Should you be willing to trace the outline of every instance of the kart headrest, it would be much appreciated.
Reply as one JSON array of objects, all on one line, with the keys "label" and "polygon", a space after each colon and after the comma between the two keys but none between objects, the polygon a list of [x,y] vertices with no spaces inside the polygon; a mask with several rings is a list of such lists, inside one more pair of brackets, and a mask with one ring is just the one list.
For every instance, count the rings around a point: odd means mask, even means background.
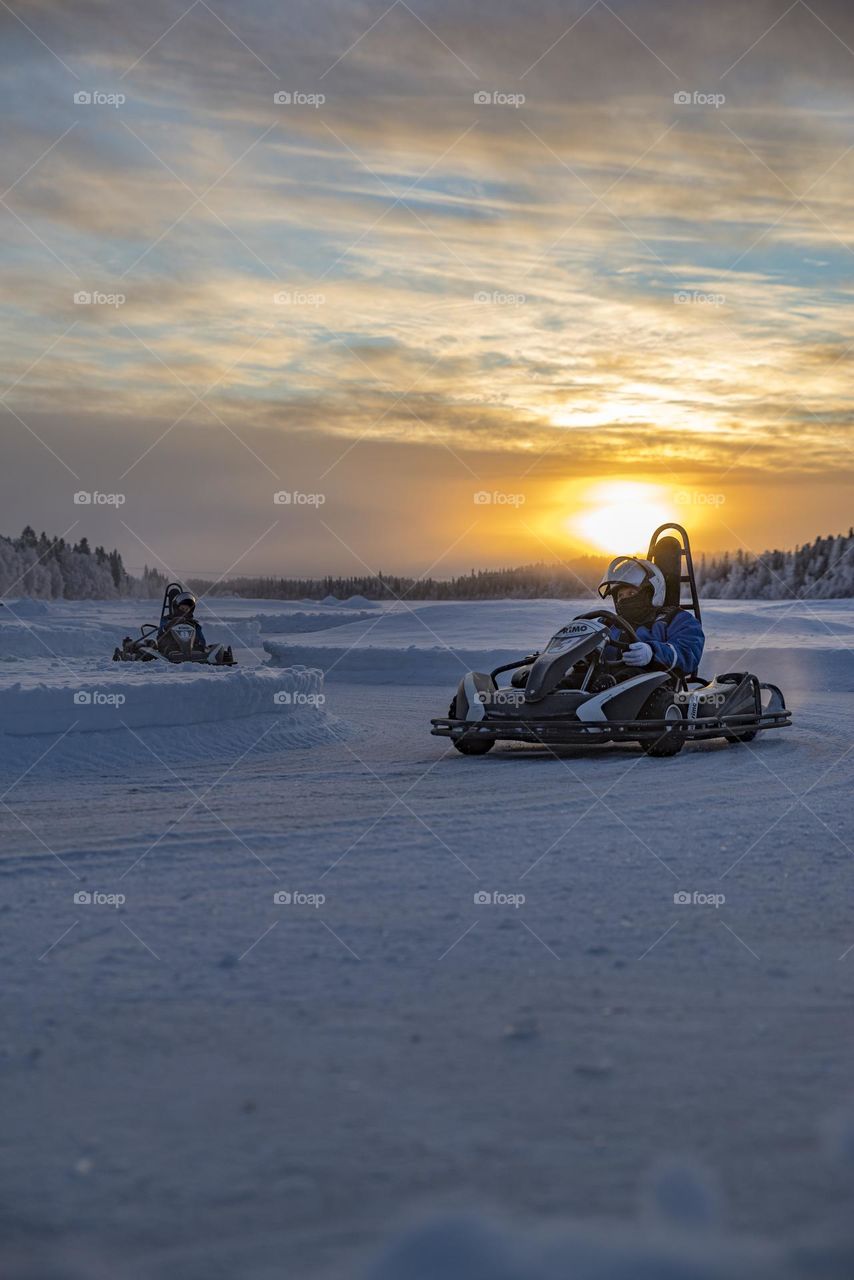
[{"label": "kart headrest", "polygon": [[655,544],[651,558],[662,574],[665,580],[665,606],[679,605],[681,600],[682,550],[679,540],[671,535],[660,538]]}]

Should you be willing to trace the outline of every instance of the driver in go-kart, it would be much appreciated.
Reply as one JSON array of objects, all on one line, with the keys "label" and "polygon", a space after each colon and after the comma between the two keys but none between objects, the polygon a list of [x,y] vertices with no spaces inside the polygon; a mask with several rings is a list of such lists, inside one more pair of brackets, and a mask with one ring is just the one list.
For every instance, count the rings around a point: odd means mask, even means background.
[{"label": "driver in go-kart", "polygon": [[207,645],[201,625],[194,617],[196,598],[190,591],[176,592],[171,596],[161,617],[157,638],[158,647],[164,652],[176,642],[169,635],[173,626],[179,623],[192,626],[195,630],[193,648],[205,649]]},{"label": "driver in go-kart", "polygon": [[[621,555],[612,561],[601,580],[598,589],[601,598],[612,597],[615,612],[635,629],[638,638],[621,655],[616,648],[606,647],[605,656],[631,667],[671,670],[682,676],[696,672],[702,655],[705,639],[703,628],[693,614],[677,606],[665,607],[665,579],[658,567],[649,560]],[[612,627],[612,636],[615,640],[623,638],[618,628]]]}]

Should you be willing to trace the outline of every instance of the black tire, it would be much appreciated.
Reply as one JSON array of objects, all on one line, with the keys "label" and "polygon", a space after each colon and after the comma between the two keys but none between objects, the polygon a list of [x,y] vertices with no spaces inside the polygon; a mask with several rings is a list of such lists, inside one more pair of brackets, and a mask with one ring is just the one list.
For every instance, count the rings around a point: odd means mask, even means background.
[{"label": "black tire", "polygon": [[644,705],[639,715],[640,720],[654,720],[673,719],[674,728],[663,729],[660,737],[642,740],[640,744],[643,751],[651,757],[658,758],[672,757],[679,753],[684,745],[685,737],[684,725],[679,723],[683,720],[682,712],[675,700],[673,690],[663,687],[658,687]]},{"label": "black tire", "polygon": [[485,735],[475,735],[467,733],[453,740],[454,747],[461,753],[467,755],[484,755],[494,746],[494,739]]},{"label": "black tire", "polygon": [[758,731],[753,730],[736,733],[728,733],[725,740],[732,745],[737,745],[752,742],[756,737]]}]

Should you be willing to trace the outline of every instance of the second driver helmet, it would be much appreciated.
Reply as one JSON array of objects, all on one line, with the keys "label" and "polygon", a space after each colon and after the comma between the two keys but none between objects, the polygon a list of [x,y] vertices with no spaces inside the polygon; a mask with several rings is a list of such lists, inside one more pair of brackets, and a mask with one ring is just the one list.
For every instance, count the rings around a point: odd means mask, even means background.
[{"label": "second driver helmet", "polygon": [[174,596],[172,603],[172,607],[174,615],[179,615],[184,609],[188,607],[188,613],[193,614],[196,604],[196,598],[192,592],[186,591],[182,591]]}]

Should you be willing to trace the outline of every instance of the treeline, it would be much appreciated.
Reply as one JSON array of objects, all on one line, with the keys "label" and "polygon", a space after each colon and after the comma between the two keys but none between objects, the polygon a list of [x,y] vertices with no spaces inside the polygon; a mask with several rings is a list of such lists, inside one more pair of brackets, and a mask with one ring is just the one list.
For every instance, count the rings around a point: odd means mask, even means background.
[{"label": "treeline", "polygon": [[[243,577],[218,584],[211,593],[251,598],[320,600],[330,595],[342,600],[358,594],[370,600],[448,600],[578,598],[595,589],[609,560],[589,555],[562,565],[540,563],[499,570],[481,570],[444,580],[390,575],[306,578]],[[774,550],[755,555],[741,551],[701,557],[695,563],[699,592],[706,598],[739,599],[854,598],[854,528],[846,534],[818,538],[793,550]],[[206,592],[211,585],[197,580],[193,589]]]},{"label": "treeline", "polygon": [[158,571],[145,568],[142,576],[137,578],[127,573],[118,550],[107,551],[103,546],[92,547],[84,536],[76,544],[59,537],[48,537],[45,532],[38,534],[28,524],[17,539],[0,536],[0,593],[44,599],[105,599],[127,597],[144,598],[162,593],[166,580]]},{"label": "treeline", "polygon": [[[384,574],[314,578],[242,577],[214,584],[192,579],[189,584],[197,593],[260,599],[321,600],[330,595],[342,600],[357,595],[370,600],[457,600],[557,598],[578,599],[595,589],[608,559],[591,556],[556,565],[540,563],[498,570],[477,570],[445,580]],[[0,593],[51,599],[151,598],[161,595],[167,581],[163,574],[146,566],[138,578],[126,572],[119,551],[91,546],[84,536],[76,544],[26,527],[18,538],[0,537]],[[740,551],[700,557],[696,564],[699,591],[704,598],[740,599],[854,598],[854,527],[846,534],[820,538],[789,551],[775,550],[756,555]]]},{"label": "treeline", "polygon": [[821,599],[854,597],[854,528],[850,528],[847,534],[817,538],[812,542],[788,551],[772,550],[758,556],[739,551],[701,559],[696,571],[700,593],[707,598],[734,599],[793,599],[804,598]]},{"label": "treeline", "polygon": [[[344,599],[360,595],[369,600],[390,601],[399,598],[410,600],[454,600],[564,598],[578,598],[596,586],[607,561],[586,557],[566,565],[536,564],[510,569],[471,571],[467,574],[443,580],[430,577],[418,578],[380,573],[374,576],[325,577],[320,579],[259,577],[232,579],[213,588],[212,595],[235,595],[247,598],[321,600],[328,596]],[[191,585],[194,590],[208,592],[210,585],[202,580],[192,580]]]}]

